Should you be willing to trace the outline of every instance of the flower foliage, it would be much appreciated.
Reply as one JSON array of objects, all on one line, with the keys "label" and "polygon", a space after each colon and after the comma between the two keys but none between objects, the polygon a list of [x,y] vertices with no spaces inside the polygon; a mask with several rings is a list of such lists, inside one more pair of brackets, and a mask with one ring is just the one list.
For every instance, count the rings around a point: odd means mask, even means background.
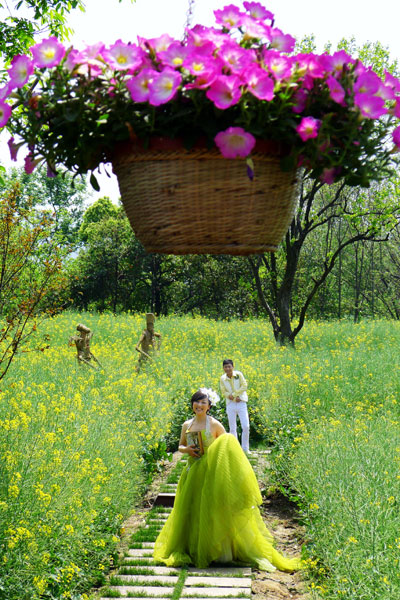
[{"label": "flower foliage", "polygon": [[39,160],[46,160],[51,174],[61,165],[76,173],[86,173],[109,161],[117,142],[140,139],[146,147],[152,137],[180,138],[188,149],[200,140],[210,147],[217,146],[226,158],[248,157],[257,140],[275,140],[286,149],[281,168],[290,170],[302,165],[312,177],[331,184],[340,179],[351,185],[367,185],[389,173],[396,163],[396,151],[400,144],[400,81],[387,71],[382,79],[372,69],[342,50],[333,54],[293,53],[295,40],[274,26],[274,16],[259,3],[244,1],[242,9],[233,5],[215,11],[216,27],[197,25],[186,31],[184,42],[166,35],[151,39],[138,38],[137,44],[117,41],[108,48],[100,43],[78,50],[72,47],[67,49],[53,36],[31,47],[32,56],[15,56],[9,71],[9,80],[0,91],[0,127],[6,126],[28,145],[27,169],[32,170]]}]

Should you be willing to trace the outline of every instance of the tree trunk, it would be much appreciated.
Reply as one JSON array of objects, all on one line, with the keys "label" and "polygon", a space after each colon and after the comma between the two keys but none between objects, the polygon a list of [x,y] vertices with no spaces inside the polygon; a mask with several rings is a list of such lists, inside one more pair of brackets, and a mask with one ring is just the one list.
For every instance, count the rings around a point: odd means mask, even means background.
[{"label": "tree trunk", "polygon": [[284,277],[281,285],[278,291],[276,300],[277,304],[277,310],[279,317],[279,333],[277,340],[280,345],[290,345],[294,346],[294,340],[295,336],[291,324],[290,308],[294,281],[298,265],[298,262],[302,241],[290,243],[287,234],[286,245],[286,249],[287,259]]}]

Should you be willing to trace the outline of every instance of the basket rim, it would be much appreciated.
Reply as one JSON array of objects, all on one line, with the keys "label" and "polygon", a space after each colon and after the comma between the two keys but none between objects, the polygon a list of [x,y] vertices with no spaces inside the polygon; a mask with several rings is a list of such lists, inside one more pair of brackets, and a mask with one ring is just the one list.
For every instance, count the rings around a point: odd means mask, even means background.
[{"label": "basket rim", "polygon": [[[243,161],[243,158],[230,159],[226,159],[216,147],[209,148],[205,138],[198,139],[194,145],[189,149],[185,148],[184,143],[182,138],[178,138],[158,137],[157,136],[150,138],[147,143],[138,138],[131,140],[116,143],[110,155],[110,161],[112,162],[121,160],[128,155],[132,156],[137,155],[143,157],[157,155],[157,159],[191,159],[199,157],[204,158],[210,158],[224,160],[238,160]],[[254,149],[251,154],[252,158],[270,156],[276,158],[282,158],[290,153],[290,147],[280,142],[272,140],[256,139],[256,143]]]}]

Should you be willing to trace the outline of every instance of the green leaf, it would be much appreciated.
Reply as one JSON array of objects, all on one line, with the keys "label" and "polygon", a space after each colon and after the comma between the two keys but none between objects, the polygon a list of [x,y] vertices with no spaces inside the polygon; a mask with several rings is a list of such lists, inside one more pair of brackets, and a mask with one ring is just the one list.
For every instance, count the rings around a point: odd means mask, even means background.
[{"label": "green leaf", "polygon": [[90,177],[90,183],[95,191],[99,192],[100,191],[100,187],[98,182],[94,174],[92,173]]},{"label": "green leaf", "polygon": [[281,159],[280,164],[282,171],[287,172],[294,170],[296,166],[296,156],[292,154],[287,156],[286,156]]}]

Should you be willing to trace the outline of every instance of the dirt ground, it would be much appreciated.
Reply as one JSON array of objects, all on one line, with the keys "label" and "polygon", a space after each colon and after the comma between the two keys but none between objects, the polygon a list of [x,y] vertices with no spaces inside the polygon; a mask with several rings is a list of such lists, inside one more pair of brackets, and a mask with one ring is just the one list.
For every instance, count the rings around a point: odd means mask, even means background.
[{"label": "dirt ground", "polygon": [[[276,540],[276,548],[287,557],[301,556],[301,545],[304,535],[304,530],[296,520],[296,506],[279,493],[275,493],[264,500],[261,510],[264,521]],[[306,591],[306,585],[300,572],[294,573],[286,573],[279,571],[271,573],[253,570],[254,579],[252,586],[253,600],[310,600],[310,596]],[[268,464],[268,455],[261,455],[255,469],[261,490],[266,483],[265,478],[265,470]]]}]

